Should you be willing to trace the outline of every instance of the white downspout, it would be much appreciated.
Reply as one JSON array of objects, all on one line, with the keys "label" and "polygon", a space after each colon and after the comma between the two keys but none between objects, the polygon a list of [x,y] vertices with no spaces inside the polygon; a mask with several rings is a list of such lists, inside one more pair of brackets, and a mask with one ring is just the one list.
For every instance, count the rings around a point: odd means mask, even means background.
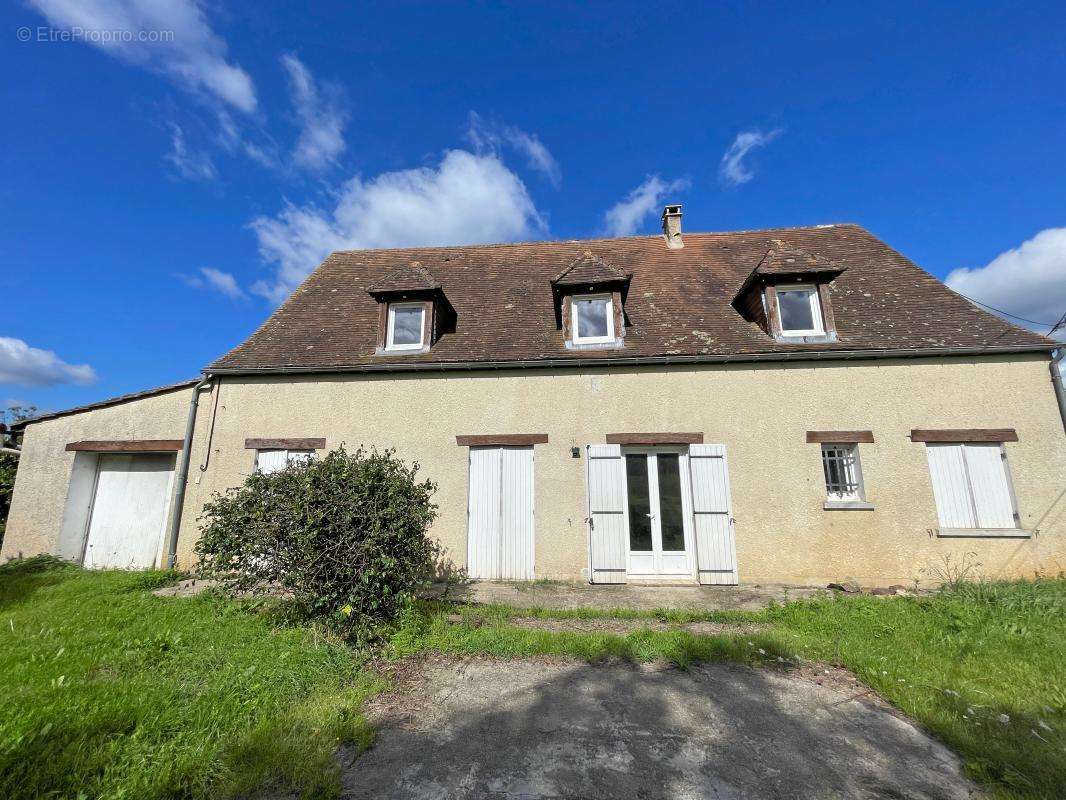
[{"label": "white downspout", "polygon": [[213,380],[213,376],[206,375],[193,387],[181,455],[181,460],[176,480],[175,492],[164,547],[166,569],[173,569],[176,560],[177,542],[182,515],[191,457],[191,448],[197,412],[199,391]]},{"label": "white downspout", "polygon": [[1066,389],[1064,385],[1062,370],[1066,356],[1066,346],[1058,349],[1057,353],[1050,363],[1051,378],[1063,423],[1064,431],[1066,431]]}]

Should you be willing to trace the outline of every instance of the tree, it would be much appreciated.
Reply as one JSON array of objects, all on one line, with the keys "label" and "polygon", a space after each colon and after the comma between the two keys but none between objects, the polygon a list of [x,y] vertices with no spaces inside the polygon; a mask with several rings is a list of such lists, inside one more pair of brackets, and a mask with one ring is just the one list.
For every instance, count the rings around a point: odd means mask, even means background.
[{"label": "tree", "polygon": [[[0,452],[0,546],[2,546],[8,513],[10,506],[18,464],[18,455]],[[0,423],[9,425],[36,415],[37,409],[32,406],[25,407],[17,405],[13,405],[0,412]],[[7,447],[15,447],[22,438],[6,431],[0,435],[0,446]]]}]

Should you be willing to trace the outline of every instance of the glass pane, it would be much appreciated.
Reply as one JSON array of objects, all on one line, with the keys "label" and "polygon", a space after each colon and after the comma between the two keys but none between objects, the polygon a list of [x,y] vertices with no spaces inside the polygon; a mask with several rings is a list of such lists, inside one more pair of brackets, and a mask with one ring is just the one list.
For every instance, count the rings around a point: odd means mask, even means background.
[{"label": "glass pane", "polygon": [[578,338],[606,337],[608,333],[608,324],[607,313],[608,300],[603,298],[588,300],[575,300],[577,312],[577,332]]},{"label": "glass pane", "polygon": [[662,551],[685,551],[679,461],[679,455],[671,453],[658,453],[657,458],[657,473],[658,477]]},{"label": "glass pane", "polygon": [[827,491],[831,493],[835,491],[844,483],[845,479],[841,469],[841,463],[839,459],[839,455],[837,451],[828,449],[823,452],[823,462],[827,487]]},{"label": "glass pane", "polygon": [[823,445],[822,455],[827,491],[831,499],[858,499],[859,485],[856,467],[856,450],[854,445]]},{"label": "glass pane", "polygon": [[627,454],[626,459],[626,469],[628,493],[628,505],[630,536],[630,550],[635,551],[652,551],[652,543],[649,486],[647,464],[647,456],[640,454]]},{"label": "glass pane", "polygon": [[394,318],[392,344],[397,345],[421,344],[422,334],[422,319],[424,311],[423,307],[398,307],[393,309]]},{"label": "glass pane", "polygon": [[779,289],[777,294],[781,317],[781,326],[783,331],[794,330],[811,330],[815,328],[814,320],[812,315],[811,290],[783,290]]}]

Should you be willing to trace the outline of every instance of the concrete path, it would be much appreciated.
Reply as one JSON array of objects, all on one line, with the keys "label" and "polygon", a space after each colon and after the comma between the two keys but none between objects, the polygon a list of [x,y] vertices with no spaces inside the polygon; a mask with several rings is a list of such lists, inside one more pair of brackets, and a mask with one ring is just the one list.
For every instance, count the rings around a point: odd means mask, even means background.
[{"label": "concrete path", "polygon": [[378,700],[371,713],[383,723],[376,745],[344,766],[345,798],[453,798],[614,800],[618,798],[753,798],[891,798],[959,800],[977,795],[972,785],[962,777],[956,756],[877,701],[843,671],[784,672],[720,664],[699,666],[687,671],[553,661],[476,661],[439,663],[407,682],[406,690]]},{"label": "concrete path", "polygon": [[747,584],[738,586],[656,585],[627,584],[623,585],[601,585],[553,583],[513,583],[476,582],[447,589],[446,595],[449,599],[475,603],[500,603],[522,608],[539,607],[569,609],[583,608],[652,610],[661,608],[689,610],[717,610],[722,609],[759,610],[772,600],[780,603],[813,595],[824,590],[816,587]]}]

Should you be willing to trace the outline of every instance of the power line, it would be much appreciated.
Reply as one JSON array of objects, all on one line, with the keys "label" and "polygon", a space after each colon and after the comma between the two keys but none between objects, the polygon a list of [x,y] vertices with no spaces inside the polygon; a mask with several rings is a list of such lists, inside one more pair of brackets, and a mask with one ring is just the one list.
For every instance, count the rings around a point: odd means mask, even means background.
[{"label": "power line", "polygon": [[1005,316],[1038,326],[1052,328],[1048,335],[1061,327],[1066,326],[1066,314],[1055,323],[1050,323],[1037,321],[1022,317],[992,306],[970,297],[956,290],[956,293],[973,303]]},{"label": "power line", "polygon": [[1052,326],[1047,335],[1050,337],[1055,334],[1055,332],[1061,328],[1066,328],[1066,313],[1064,313],[1062,317]]}]

